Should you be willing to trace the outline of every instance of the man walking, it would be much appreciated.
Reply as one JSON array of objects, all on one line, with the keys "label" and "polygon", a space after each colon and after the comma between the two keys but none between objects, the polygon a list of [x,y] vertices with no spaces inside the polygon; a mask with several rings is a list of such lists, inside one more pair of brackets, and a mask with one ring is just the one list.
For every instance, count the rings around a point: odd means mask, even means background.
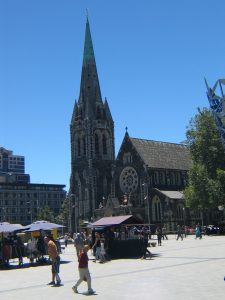
[{"label": "man walking", "polygon": [[84,241],[82,235],[79,233],[77,233],[75,238],[74,241],[74,245],[76,249],[77,257],[79,260],[79,257],[82,251],[84,245]]},{"label": "man walking", "polygon": [[142,255],[141,259],[146,259],[147,255],[147,252],[151,260],[152,254],[148,249],[148,233],[144,228],[143,230],[143,257]]},{"label": "man walking", "polygon": [[177,241],[180,237],[182,241],[183,239],[182,227],[179,225],[177,225],[177,239],[176,239]]},{"label": "man walking", "polygon": [[78,293],[77,287],[81,284],[82,281],[87,281],[88,291],[87,293],[90,294],[94,294],[94,292],[92,288],[91,287],[91,280],[90,273],[88,267],[88,258],[87,253],[90,248],[88,245],[85,245],[79,257],[78,262],[79,278],[75,285],[72,288],[75,293]]},{"label": "man walking", "polygon": [[[60,286],[61,280],[59,276],[59,275],[60,257],[58,253],[57,247],[52,236],[53,235],[47,235],[45,238],[45,242],[47,243],[48,249],[48,253],[50,258],[52,262],[52,281],[48,284],[51,285],[55,285]],[[56,283],[55,281],[56,278]]]}]

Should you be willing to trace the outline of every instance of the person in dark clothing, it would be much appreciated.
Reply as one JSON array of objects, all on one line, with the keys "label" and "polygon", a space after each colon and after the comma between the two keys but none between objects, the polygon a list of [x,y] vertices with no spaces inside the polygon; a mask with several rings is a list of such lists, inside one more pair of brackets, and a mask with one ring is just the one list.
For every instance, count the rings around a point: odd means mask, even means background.
[{"label": "person in dark clothing", "polygon": [[162,228],[158,226],[156,230],[158,242],[158,246],[161,246],[162,234]]},{"label": "person in dark clothing", "polygon": [[142,259],[146,259],[147,255],[147,252],[148,254],[151,259],[152,254],[148,249],[148,232],[144,230],[143,233],[143,254]]},{"label": "person in dark clothing", "polygon": [[96,261],[101,259],[100,250],[101,252],[101,238],[100,233],[96,232],[95,235],[95,241],[92,247],[92,249],[95,249],[95,260],[94,258],[93,262],[97,262]]},{"label": "person in dark clothing", "polygon": [[177,241],[180,237],[181,239],[182,240],[183,240],[183,236],[182,227],[179,225],[177,225]]},{"label": "person in dark clothing", "polygon": [[19,266],[23,264],[23,260],[24,246],[24,242],[23,244],[22,240],[20,236],[17,236],[17,238],[15,242],[16,249],[19,261]]},{"label": "person in dark clothing", "polygon": [[166,227],[163,227],[162,230],[162,238],[164,241],[164,239],[168,240]]}]

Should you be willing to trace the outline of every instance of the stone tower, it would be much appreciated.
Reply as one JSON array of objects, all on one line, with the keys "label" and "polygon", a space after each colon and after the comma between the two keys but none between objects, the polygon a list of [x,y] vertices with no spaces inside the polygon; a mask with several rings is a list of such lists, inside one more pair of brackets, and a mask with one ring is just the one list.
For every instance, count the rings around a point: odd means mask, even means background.
[{"label": "stone tower", "polygon": [[100,202],[111,194],[112,167],[115,158],[114,141],[114,124],[106,98],[103,102],[102,98],[96,64],[91,35],[89,21],[87,17],[86,26],[81,79],[79,99],[75,103],[70,126],[71,144],[71,166],[70,189],[71,208],[74,208],[72,214],[75,219],[75,226],[83,220],[91,220],[94,210],[99,207]]}]

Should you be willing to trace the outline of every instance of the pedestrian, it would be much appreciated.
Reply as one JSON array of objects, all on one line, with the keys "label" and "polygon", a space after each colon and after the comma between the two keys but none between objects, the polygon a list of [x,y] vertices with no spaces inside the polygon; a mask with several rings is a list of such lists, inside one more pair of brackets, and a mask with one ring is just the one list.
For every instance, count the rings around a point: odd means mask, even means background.
[{"label": "pedestrian", "polygon": [[92,247],[92,249],[96,250],[92,252],[94,253],[95,256],[95,260],[94,258],[93,262],[97,262],[96,261],[101,259],[101,238],[100,233],[96,232],[95,235],[95,241]]},{"label": "pedestrian", "polygon": [[197,224],[195,230],[195,239],[199,238],[200,240],[202,237],[201,228],[199,224]]},{"label": "pedestrian", "polygon": [[184,224],[181,228],[182,234],[183,237],[186,238],[185,227],[185,226]]},{"label": "pedestrian", "polygon": [[90,248],[88,245],[85,245],[79,257],[78,262],[79,279],[78,280],[74,286],[72,288],[75,293],[78,293],[78,287],[81,283],[83,281],[87,281],[88,291],[87,293],[90,294],[94,294],[94,292],[91,286],[91,278],[88,266],[88,257],[87,253]]},{"label": "pedestrian", "polygon": [[106,257],[105,242],[105,238],[103,233],[100,240],[100,249],[101,247],[100,252],[100,263],[104,263],[106,261]]},{"label": "pedestrian", "polygon": [[57,247],[53,238],[52,235],[48,235],[46,236],[45,237],[45,242],[47,243],[48,249],[49,258],[51,259],[52,263],[52,281],[48,284],[51,285],[55,285],[60,286],[61,280],[59,274],[60,261],[60,257],[58,252]]},{"label": "pedestrian", "polygon": [[67,247],[68,243],[68,238],[69,238],[67,234],[65,234],[64,237],[65,247]]},{"label": "pedestrian", "polygon": [[184,232],[185,238],[187,237],[188,233],[188,228],[185,224],[184,228]]},{"label": "pedestrian", "polygon": [[24,249],[25,247],[23,242],[20,236],[17,234],[15,243],[15,247],[19,261],[19,265],[20,267],[23,263],[23,259]]},{"label": "pedestrian", "polygon": [[81,234],[79,233],[77,233],[75,238],[74,241],[74,245],[76,249],[77,257],[79,258],[80,255],[84,245],[84,241]]},{"label": "pedestrian", "polygon": [[148,249],[148,231],[144,229],[143,232],[143,257],[142,255],[141,259],[146,259],[147,255],[147,252],[151,260],[152,254]]},{"label": "pedestrian", "polygon": [[163,241],[164,239],[168,240],[167,233],[167,229],[168,228],[164,227],[162,229],[162,237]]},{"label": "pedestrian", "polygon": [[177,241],[180,237],[182,241],[183,240],[183,236],[182,229],[180,225],[177,225],[177,239],[176,239]]},{"label": "pedestrian", "polygon": [[161,246],[162,234],[162,229],[159,225],[156,230],[158,242],[158,246]]}]

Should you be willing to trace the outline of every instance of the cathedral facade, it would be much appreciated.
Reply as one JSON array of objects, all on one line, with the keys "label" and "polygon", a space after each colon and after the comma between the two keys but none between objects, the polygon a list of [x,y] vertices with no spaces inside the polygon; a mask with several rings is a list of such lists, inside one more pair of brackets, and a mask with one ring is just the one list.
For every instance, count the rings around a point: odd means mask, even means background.
[{"label": "cathedral facade", "polygon": [[82,69],[79,99],[75,101],[70,128],[71,144],[71,171],[69,196],[72,204],[71,213],[75,230],[84,220],[92,221],[104,216],[132,214],[146,224],[165,224],[171,229],[175,228],[177,223],[184,224],[188,217],[184,204],[183,191],[187,181],[187,173],[191,164],[190,154],[186,145],[135,138],[131,138],[126,130],[124,138],[117,156],[115,159],[114,130],[114,123],[107,100],[102,98],[93,47],[89,22],[87,18],[85,37]]}]

